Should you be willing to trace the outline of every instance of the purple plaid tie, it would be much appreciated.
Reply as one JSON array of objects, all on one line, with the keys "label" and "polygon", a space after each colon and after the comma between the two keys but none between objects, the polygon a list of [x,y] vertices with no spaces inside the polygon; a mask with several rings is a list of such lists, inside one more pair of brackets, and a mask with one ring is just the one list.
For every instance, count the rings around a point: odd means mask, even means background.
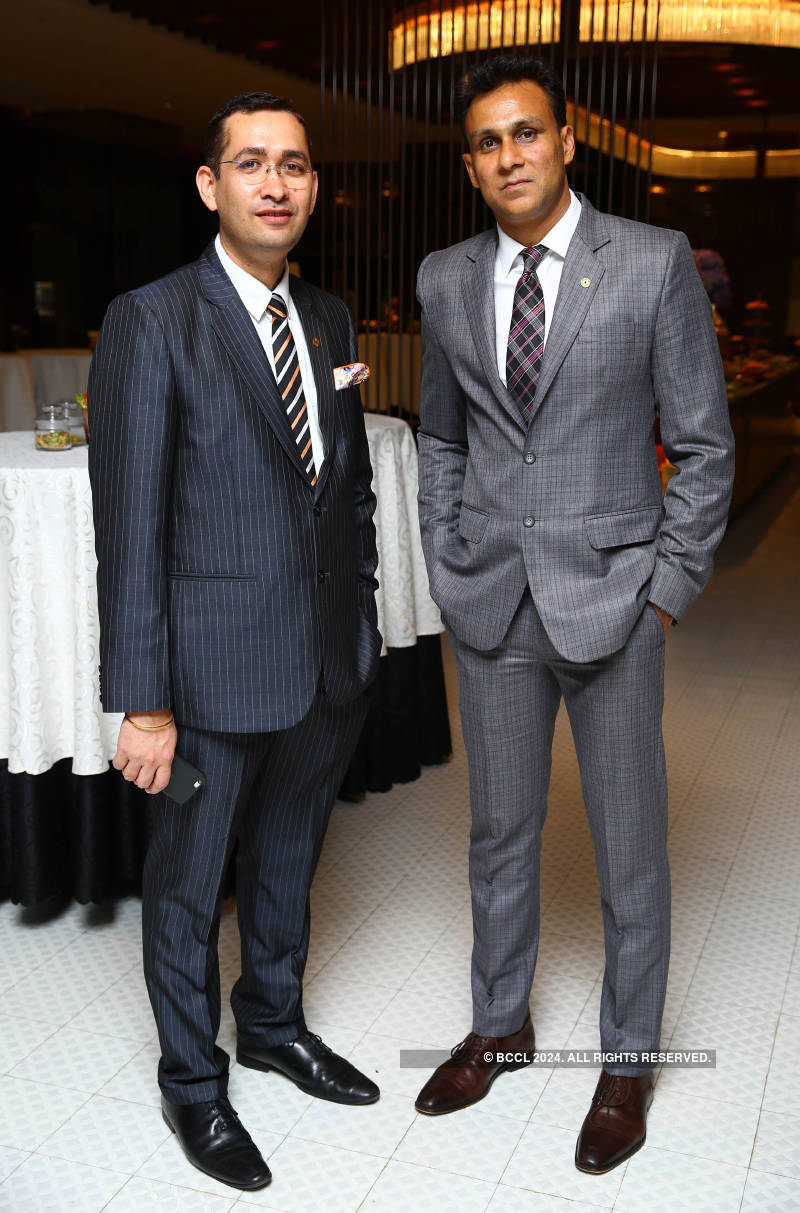
[{"label": "purple plaid tie", "polygon": [[515,290],[507,353],[507,387],[516,400],[525,421],[529,422],[534,404],[544,345],[545,321],[545,307],[543,294],[536,270],[548,249],[542,244],[521,250],[524,268]]}]

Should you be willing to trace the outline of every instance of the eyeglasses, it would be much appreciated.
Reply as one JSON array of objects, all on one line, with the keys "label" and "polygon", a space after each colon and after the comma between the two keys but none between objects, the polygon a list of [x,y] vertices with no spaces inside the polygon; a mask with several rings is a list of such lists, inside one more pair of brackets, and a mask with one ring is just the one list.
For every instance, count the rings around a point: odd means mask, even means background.
[{"label": "eyeglasses", "polygon": [[291,189],[300,189],[307,185],[312,171],[308,164],[299,160],[291,159],[278,163],[270,163],[258,156],[250,155],[220,162],[232,165],[237,176],[250,185],[260,185],[266,181],[271,170],[274,170],[284,184]]}]

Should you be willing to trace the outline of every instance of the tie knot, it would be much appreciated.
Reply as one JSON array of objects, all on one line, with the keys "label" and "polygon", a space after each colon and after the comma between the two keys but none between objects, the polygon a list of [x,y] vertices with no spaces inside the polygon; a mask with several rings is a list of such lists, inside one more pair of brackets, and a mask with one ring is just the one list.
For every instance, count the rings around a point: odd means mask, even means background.
[{"label": "tie knot", "polygon": [[279,294],[273,293],[268,304],[268,311],[273,315],[282,319],[287,317],[287,305]]},{"label": "tie knot", "polygon": [[528,273],[535,271],[537,266],[541,263],[547,251],[546,245],[537,245],[535,246],[530,246],[522,250],[521,255],[524,267],[523,273]]}]

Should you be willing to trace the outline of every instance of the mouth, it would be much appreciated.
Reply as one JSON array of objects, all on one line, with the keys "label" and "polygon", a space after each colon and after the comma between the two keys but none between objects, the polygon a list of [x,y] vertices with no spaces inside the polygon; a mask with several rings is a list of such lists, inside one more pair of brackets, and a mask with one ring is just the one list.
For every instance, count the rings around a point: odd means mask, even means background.
[{"label": "mouth", "polygon": [[293,214],[291,210],[284,208],[271,208],[256,212],[256,217],[271,225],[279,226],[285,224],[292,218]]},{"label": "mouth", "polygon": [[513,190],[530,183],[529,179],[521,179],[506,183],[502,188],[503,191]]}]

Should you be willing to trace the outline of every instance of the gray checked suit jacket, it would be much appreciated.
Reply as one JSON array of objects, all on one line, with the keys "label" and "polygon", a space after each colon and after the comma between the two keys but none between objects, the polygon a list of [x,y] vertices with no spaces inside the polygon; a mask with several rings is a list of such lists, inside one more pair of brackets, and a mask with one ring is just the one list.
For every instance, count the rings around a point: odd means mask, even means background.
[{"label": "gray checked suit jacket", "polygon": [[[571,661],[588,662],[620,649],[649,598],[678,620],[706,584],[725,525],[733,477],[733,442],[724,383],[710,308],[684,234],[601,214],[583,197],[581,217],[567,253],[542,364],[533,416],[528,429],[496,370],[493,276],[497,240],[495,229],[427,257],[419,270],[418,295],[423,311],[423,365],[420,445],[420,520],[432,594],[452,632],[475,649],[489,650],[501,642],[527,584],[555,649]],[[658,408],[665,452],[678,469],[662,501],[653,428]]]}]

